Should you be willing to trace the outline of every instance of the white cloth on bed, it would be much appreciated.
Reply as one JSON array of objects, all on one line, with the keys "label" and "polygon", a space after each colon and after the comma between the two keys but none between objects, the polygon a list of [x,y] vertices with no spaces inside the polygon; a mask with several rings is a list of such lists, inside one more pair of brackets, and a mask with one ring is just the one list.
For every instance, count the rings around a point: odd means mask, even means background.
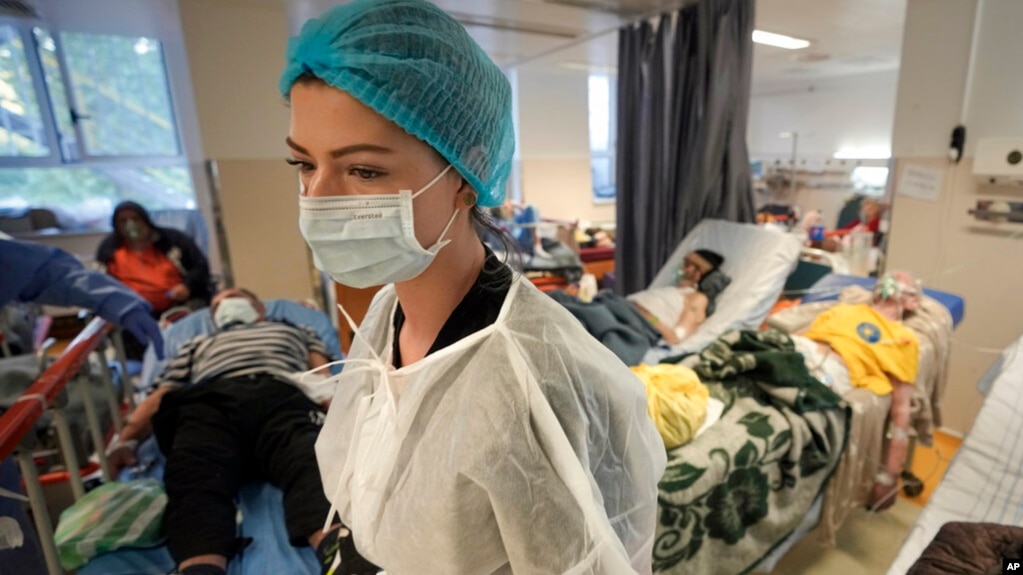
[{"label": "white cloth on bed", "polygon": [[627,297],[628,301],[638,305],[658,319],[662,323],[672,327],[676,325],[681,317],[685,302],[685,296],[694,291],[691,287],[682,288],[674,286],[654,288],[632,294]]},{"label": "white cloth on bed", "polygon": [[648,416],[644,386],[609,350],[593,339],[565,309],[520,277],[513,281],[496,323],[397,371],[389,360],[394,336],[392,319],[397,301],[392,285],[378,293],[354,343],[316,447],[325,489],[363,555],[390,573],[559,573],[604,574],[650,573],[657,507],[657,484],[666,466],[666,454],[661,439]]},{"label": "white cloth on bed", "polygon": [[849,372],[841,356],[832,350],[824,352],[828,348],[818,342],[799,335],[790,335],[797,351],[803,355],[806,367],[812,375],[840,395],[844,395],[852,389]]}]

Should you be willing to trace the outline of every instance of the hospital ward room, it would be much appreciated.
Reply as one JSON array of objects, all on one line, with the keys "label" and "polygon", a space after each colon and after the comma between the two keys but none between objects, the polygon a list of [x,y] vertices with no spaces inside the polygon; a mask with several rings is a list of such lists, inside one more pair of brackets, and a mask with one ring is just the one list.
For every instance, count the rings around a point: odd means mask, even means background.
[{"label": "hospital ward room", "polygon": [[1023,572],[1023,73],[1022,0],[11,0],[0,2],[0,575],[745,575],[985,575]]}]

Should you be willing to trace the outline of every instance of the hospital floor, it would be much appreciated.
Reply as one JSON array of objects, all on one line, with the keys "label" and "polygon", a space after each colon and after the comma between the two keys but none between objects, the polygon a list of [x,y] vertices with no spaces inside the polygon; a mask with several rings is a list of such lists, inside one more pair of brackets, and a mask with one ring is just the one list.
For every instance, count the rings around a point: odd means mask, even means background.
[{"label": "hospital floor", "polygon": [[830,575],[836,573],[853,573],[865,575],[883,575],[898,553],[906,534],[913,524],[946,470],[949,462],[961,443],[961,439],[936,431],[933,448],[917,447],[912,465],[913,473],[925,481],[925,489],[919,496],[911,498],[901,494],[895,504],[883,513],[871,514],[864,510],[853,512],[839,531],[836,548],[821,548],[812,534],[795,545],[778,564],[773,573],[781,575]]}]

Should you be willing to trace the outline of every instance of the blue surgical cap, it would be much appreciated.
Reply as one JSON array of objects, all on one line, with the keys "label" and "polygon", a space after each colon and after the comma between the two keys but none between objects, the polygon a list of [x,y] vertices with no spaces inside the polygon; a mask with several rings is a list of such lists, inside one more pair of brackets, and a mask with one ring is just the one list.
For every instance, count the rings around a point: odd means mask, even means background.
[{"label": "blue surgical cap", "polygon": [[335,7],[304,25],[300,33],[289,41],[286,65],[279,82],[279,90],[287,98],[293,84],[303,75],[312,75],[345,92],[428,144],[457,169],[479,194],[478,205],[491,208],[503,203],[514,147],[510,84],[502,72],[452,17],[425,0],[358,0]]}]

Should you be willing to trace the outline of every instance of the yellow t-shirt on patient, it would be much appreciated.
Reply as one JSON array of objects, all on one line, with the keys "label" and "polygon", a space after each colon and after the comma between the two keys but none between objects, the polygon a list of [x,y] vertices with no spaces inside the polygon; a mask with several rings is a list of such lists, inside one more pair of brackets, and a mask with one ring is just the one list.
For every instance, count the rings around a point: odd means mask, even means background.
[{"label": "yellow t-shirt on patient", "polygon": [[804,335],[809,339],[829,344],[842,358],[849,372],[852,385],[870,390],[879,395],[886,395],[892,392],[889,376],[907,383],[914,383],[917,375],[919,344],[915,334],[903,325],[884,317],[868,304],[839,304],[818,316]]}]

